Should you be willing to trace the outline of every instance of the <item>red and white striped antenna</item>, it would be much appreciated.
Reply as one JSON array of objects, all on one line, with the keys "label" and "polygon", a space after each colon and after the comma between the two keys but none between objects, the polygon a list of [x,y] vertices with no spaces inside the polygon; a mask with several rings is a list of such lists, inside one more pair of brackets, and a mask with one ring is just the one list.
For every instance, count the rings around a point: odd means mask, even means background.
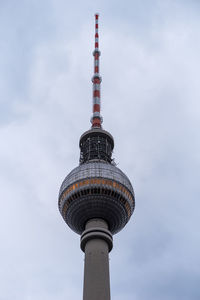
[{"label": "red and white striped antenna", "polygon": [[100,114],[100,90],[101,78],[99,72],[99,55],[100,57],[99,44],[98,26],[98,22],[99,14],[96,13],[95,16],[95,49],[93,53],[94,59],[94,74],[92,78],[93,86],[93,114],[91,119],[92,127],[92,128],[96,127],[101,128],[102,118]]}]

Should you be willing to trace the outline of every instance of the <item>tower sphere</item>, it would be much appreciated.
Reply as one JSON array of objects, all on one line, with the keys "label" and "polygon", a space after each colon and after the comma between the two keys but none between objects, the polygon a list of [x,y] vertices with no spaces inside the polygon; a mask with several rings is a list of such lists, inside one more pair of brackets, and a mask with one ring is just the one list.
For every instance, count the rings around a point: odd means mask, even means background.
[{"label": "tower sphere", "polygon": [[131,184],[128,178],[120,169],[113,165],[102,160],[91,160],[73,169],[65,179],[61,186],[59,196],[59,210],[65,221],[71,229],[80,234],[84,231],[86,222],[93,218],[99,218],[106,221],[112,234],[116,233],[122,229],[126,224],[131,216],[134,209],[135,202],[134,197],[134,192]]}]

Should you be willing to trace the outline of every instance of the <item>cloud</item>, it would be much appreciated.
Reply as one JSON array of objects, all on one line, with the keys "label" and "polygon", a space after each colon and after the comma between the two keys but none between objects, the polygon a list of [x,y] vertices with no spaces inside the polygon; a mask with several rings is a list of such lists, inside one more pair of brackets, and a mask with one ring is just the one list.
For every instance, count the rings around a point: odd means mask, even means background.
[{"label": "cloud", "polygon": [[[114,248],[110,255],[111,261],[111,281],[113,298],[139,299],[199,299],[197,279],[199,275],[197,260],[199,244],[198,232],[199,184],[199,141],[198,137],[199,119],[199,55],[198,20],[195,10],[195,2],[188,6],[177,1],[172,8],[171,0],[163,4],[158,1],[149,14],[147,22],[142,23],[148,12],[135,0],[122,15],[118,5],[114,9],[119,14],[110,14],[111,4],[102,3],[100,46],[102,53],[101,58],[103,127],[112,133],[115,139],[115,157],[119,167],[130,177],[136,191],[136,211],[125,229],[114,237]],[[95,3],[86,2],[77,10],[74,3],[70,6],[62,1],[57,4],[52,0],[45,13],[46,2],[42,6],[22,3],[12,11],[13,23],[7,22],[10,13],[8,4],[4,6],[5,17],[2,22],[6,25],[7,42],[4,46],[4,58],[0,77],[3,101],[2,120],[0,129],[1,145],[0,151],[1,203],[0,233],[1,237],[1,265],[2,299],[67,299],[78,299],[82,296],[83,255],[79,247],[79,237],[69,230],[59,215],[57,207],[57,197],[60,184],[69,171],[78,164],[79,157],[78,140],[83,131],[88,130],[91,111],[91,81],[93,62],[92,53],[93,19],[88,20],[89,11],[94,10]],[[27,49],[28,53],[11,50],[14,44],[14,49]],[[133,11],[138,13],[138,18],[132,21]],[[14,61],[17,72],[13,72]],[[38,13],[37,23],[33,21]],[[79,17],[74,23],[74,15]],[[191,14],[186,18],[188,10]]]}]

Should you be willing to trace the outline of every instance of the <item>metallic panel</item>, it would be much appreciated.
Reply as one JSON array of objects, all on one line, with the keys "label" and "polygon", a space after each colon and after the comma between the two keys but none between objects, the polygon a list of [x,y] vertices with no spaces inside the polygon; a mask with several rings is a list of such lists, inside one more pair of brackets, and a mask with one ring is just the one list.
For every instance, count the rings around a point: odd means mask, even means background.
[{"label": "metallic panel", "polygon": [[110,163],[102,162],[96,161],[98,162],[91,162],[85,163],[77,167],[71,171],[67,177],[66,177],[61,186],[59,196],[63,191],[64,189],[76,181],[78,181],[86,178],[99,177],[110,179],[117,181],[122,184],[126,187],[134,194],[133,188],[127,176],[118,168]]}]

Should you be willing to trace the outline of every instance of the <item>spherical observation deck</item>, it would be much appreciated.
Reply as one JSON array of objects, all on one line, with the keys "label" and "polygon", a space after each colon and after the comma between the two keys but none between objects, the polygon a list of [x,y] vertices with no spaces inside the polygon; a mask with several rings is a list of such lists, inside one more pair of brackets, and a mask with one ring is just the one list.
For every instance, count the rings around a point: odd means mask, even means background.
[{"label": "spherical observation deck", "polygon": [[127,176],[118,168],[111,163],[101,160],[95,160],[93,159],[81,164],[70,172],[63,182],[60,189],[59,196],[59,208],[60,212],[68,226],[77,233],[80,234],[85,230],[85,224],[89,219],[98,218],[104,219],[107,223],[112,234],[116,233],[124,227],[130,218],[133,212],[135,204],[135,200],[133,188]]}]

